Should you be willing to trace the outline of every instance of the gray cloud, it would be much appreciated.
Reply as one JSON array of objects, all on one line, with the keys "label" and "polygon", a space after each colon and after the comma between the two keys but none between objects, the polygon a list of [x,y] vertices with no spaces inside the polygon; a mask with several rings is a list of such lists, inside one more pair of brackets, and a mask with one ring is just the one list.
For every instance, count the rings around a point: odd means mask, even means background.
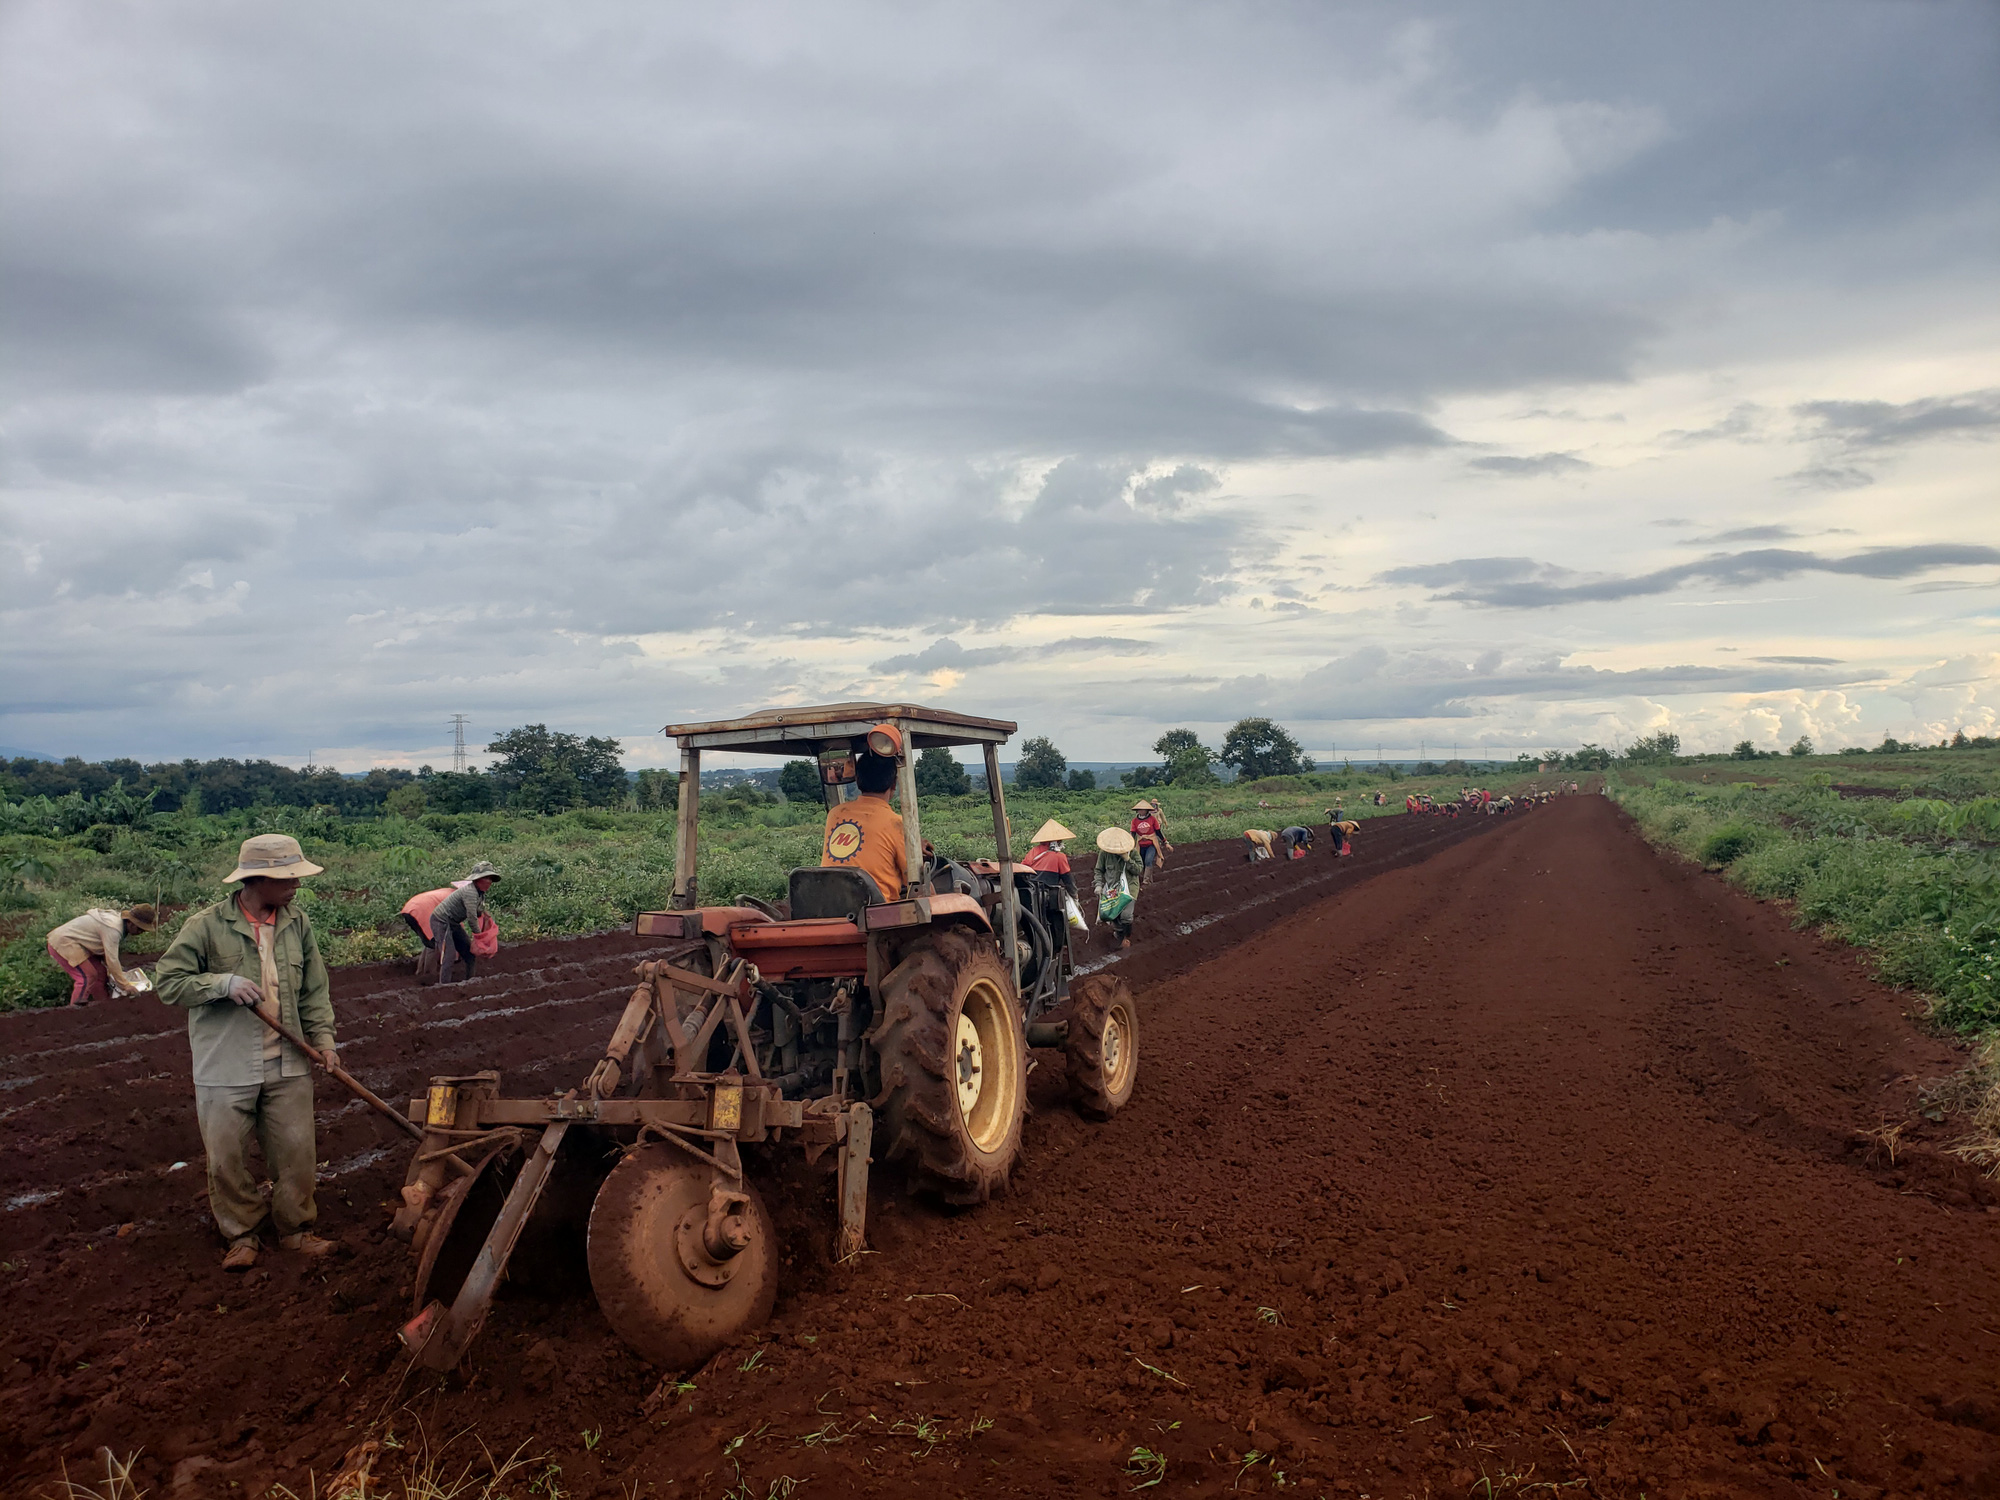
[{"label": "gray cloud", "polygon": [[1984,390],[1953,396],[1930,397],[1904,403],[1863,400],[1823,400],[1799,404],[1793,411],[1809,423],[1808,434],[1827,456],[1800,469],[1789,478],[1802,488],[1835,492],[1866,487],[1876,481],[1875,471],[1866,465],[1879,461],[1895,450],[1938,438],[1988,439],[2000,433],[2000,390]]},{"label": "gray cloud", "polygon": [[1816,656],[1776,655],[1774,656],[1757,656],[1752,659],[1764,664],[1783,665],[1833,666],[1843,664],[1836,658]]},{"label": "gray cloud", "polygon": [[1876,548],[1838,559],[1785,548],[1716,554],[1683,564],[1626,577],[1586,577],[1568,569],[1524,558],[1474,558],[1388,570],[1376,576],[1379,583],[1416,585],[1446,590],[1432,598],[1504,608],[1529,609],[1587,602],[1605,602],[1665,593],[1697,580],[1724,587],[1743,587],[1810,571],[1882,579],[1904,578],[1933,568],[1971,564],[2000,564],[2000,548],[1958,544],[1927,544]]},{"label": "gray cloud", "polygon": [[873,664],[871,670],[882,673],[919,675],[943,670],[964,671],[1004,663],[1045,660],[1067,655],[1116,656],[1148,655],[1160,650],[1155,644],[1128,637],[1069,637],[1039,646],[962,647],[956,640],[944,636],[919,652],[895,656]]},{"label": "gray cloud", "polygon": [[[24,0],[0,11],[0,532],[0,736],[57,750],[298,754],[316,744],[422,744],[443,711],[637,733],[669,717],[842,691],[867,662],[934,636],[998,652],[1023,616],[1136,616],[1158,624],[1191,678],[1215,678],[1212,622],[1183,617],[1252,595],[1277,601],[1272,629],[1303,636],[1306,600],[1270,582],[1285,539],[1348,512],[1347,483],[1384,486],[1352,507],[1410,519],[1395,545],[1424,534],[1424,464],[1473,452],[1438,414],[1468,395],[1520,409],[1657,370],[1697,309],[1789,291],[1951,288],[1987,262],[1994,171],[1990,10],[1943,2],[1896,16],[1844,0],[1599,12],[1564,4],[1286,7],[1247,13],[1173,2],[1118,21],[1042,4],[919,12],[893,5],[625,9],[589,0],[549,13],[363,0],[336,12],[167,1],[102,17],[58,0]],[[1876,409],[1863,400],[1801,410],[1824,482],[1864,482],[1873,459],[1927,433],[1981,433],[1981,393]],[[1520,558],[1414,582],[1484,601],[1629,585]],[[1357,460],[1337,474],[1302,464],[1296,495],[1250,503],[1232,465]],[[1574,453],[1472,459],[1477,474],[1581,472]],[[1779,317],[1748,356],[1796,360]],[[1686,439],[1742,436],[1748,405]]]},{"label": "gray cloud", "polygon": [[1789,476],[1792,482],[1805,489],[1835,492],[1865,488],[1875,483],[1875,475],[1870,471],[1852,464],[1834,463],[1820,463],[1806,466]]},{"label": "gray cloud", "polygon": [[1705,427],[1697,429],[1672,429],[1663,434],[1663,439],[1675,447],[1690,447],[1714,441],[1736,440],[1751,437],[1760,429],[1764,410],[1754,403],[1740,403],[1721,419]]},{"label": "gray cloud", "polygon": [[1485,472],[1510,477],[1529,477],[1578,473],[1591,470],[1595,466],[1570,452],[1547,452],[1536,455],[1526,456],[1495,455],[1471,460],[1469,467]]},{"label": "gray cloud", "polygon": [[1880,673],[1834,673],[1819,669],[1824,664],[1774,659],[1761,667],[1678,665],[1614,671],[1567,664],[1562,652],[1515,658],[1490,647],[1471,660],[1435,651],[1398,651],[1374,644],[1332,659],[1295,677],[1252,675],[1201,681],[1158,679],[1104,684],[1095,689],[1110,711],[1145,716],[1147,703],[1169,694],[1190,722],[1221,724],[1249,714],[1268,714],[1286,721],[1329,724],[1421,719],[1467,720],[1493,717],[1517,701],[1567,702],[1638,697],[1653,698],[1848,686],[1879,680]]},{"label": "gray cloud", "polygon": [[1797,537],[1801,534],[1791,527],[1783,525],[1761,525],[1724,531],[1707,537],[1686,539],[1680,545],[1704,545],[1789,540]]},{"label": "gray cloud", "polygon": [[1831,438],[1848,450],[1894,448],[1941,436],[1990,437],[2000,432],[2000,390],[1986,390],[1950,397],[1933,397],[1899,404],[1881,401],[1818,401],[1801,404],[1794,410],[1815,423],[1820,436]]}]

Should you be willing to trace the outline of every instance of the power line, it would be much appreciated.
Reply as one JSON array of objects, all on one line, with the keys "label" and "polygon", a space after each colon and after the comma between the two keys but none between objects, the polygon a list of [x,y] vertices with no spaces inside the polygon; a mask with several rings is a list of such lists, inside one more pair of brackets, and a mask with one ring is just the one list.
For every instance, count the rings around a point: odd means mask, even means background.
[{"label": "power line", "polygon": [[453,715],[451,721],[454,732],[454,750],[453,769],[455,773],[463,773],[466,769],[466,754],[465,731],[467,716],[460,713]]}]

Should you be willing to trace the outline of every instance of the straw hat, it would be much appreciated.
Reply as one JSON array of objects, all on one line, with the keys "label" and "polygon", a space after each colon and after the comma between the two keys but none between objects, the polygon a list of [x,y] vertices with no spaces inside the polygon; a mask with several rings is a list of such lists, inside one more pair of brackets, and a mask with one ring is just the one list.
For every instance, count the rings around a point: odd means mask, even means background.
[{"label": "straw hat", "polygon": [[287,835],[267,834],[246,839],[240,846],[237,868],[224,878],[226,883],[256,878],[293,879],[323,874],[323,868],[306,860],[297,840]]},{"label": "straw hat", "polygon": [[1136,841],[1130,833],[1123,829],[1113,827],[1102,830],[1096,837],[1096,845],[1101,851],[1117,855],[1131,854],[1136,849]]},{"label": "straw hat", "polygon": [[1040,827],[1032,838],[1031,843],[1040,844],[1070,840],[1078,837],[1075,833],[1053,819],[1049,819]]},{"label": "straw hat", "polygon": [[140,904],[124,912],[124,918],[142,931],[153,931],[159,924],[159,914],[153,904]]},{"label": "straw hat", "polygon": [[475,864],[464,878],[468,881],[476,881],[483,878],[490,878],[497,881],[503,878],[490,862],[482,860]]}]

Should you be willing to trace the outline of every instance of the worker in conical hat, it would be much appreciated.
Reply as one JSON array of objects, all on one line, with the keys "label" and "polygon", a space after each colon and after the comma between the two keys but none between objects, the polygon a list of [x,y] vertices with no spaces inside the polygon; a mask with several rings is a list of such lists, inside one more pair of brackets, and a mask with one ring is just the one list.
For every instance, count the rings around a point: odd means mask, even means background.
[{"label": "worker in conical hat", "polygon": [[1070,861],[1062,846],[1065,841],[1075,838],[1074,832],[1055,820],[1049,818],[1036,832],[1028,850],[1020,862],[1020,867],[1056,878],[1073,902],[1078,894]]},{"label": "worker in conical hat", "polygon": [[1164,855],[1168,848],[1165,836],[1165,822],[1157,803],[1146,799],[1142,799],[1133,805],[1133,817],[1128,828],[1139,849],[1144,870],[1143,882],[1151,882],[1156,870],[1164,867]]},{"label": "worker in conical hat", "polygon": [[1105,828],[1096,837],[1098,852],[1093,874],[1093,882],[1099,918],[1110,927],[1121,949],[1129,948],[1136,905],[1135,883],[1143,884],[1144,868],[1138,855],[1136,842],[1127,829]]},{"label": "worker in conical hat", "polygon": [[1051,818],[1036,831],[1028,851],[1020,863],[1025,867],[1043,872],[1067,876],[1071,873],[1070,861],[1062,848],[1063,843],[1076,837],[1073,831]]}]

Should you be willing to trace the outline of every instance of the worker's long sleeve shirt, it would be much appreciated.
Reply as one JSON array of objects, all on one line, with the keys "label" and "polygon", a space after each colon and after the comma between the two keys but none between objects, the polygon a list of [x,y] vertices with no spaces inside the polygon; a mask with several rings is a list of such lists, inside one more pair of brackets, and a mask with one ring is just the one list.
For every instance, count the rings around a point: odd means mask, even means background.
[{"label": "worker's long sleeve shirt", "polygon": [[463,925],[468,931],[476,925],[485,908],[482,895],[475,882],[467,881],[462,884],[456,884],[452,894],[446,897],[432,909],[430,919],[432,932],[436,930],[436,924],[441,920],[449,924]]},{"label": "worker's long sleeve shirt", "polygon": [[1143,878],[1144,863],[1137,854],[1121,855],[1100,850],[1096,859],[1093,874],[1094,889],[1100,904],[1117,892],[1122,878],[1129,886]]},{"label": "worker's long sleeve shirt", "polygon": [[[227,998],[231,979],[240,976],[263,987],[257,941],[251,925],[232,898],[191,915],[155,969],[156,987],[163,1002],[186,1008],[196,1086],[257,1085],[264,1079],[264,1044],[269,1029],[257,1015]],[[335,1021],[328,975],[309,919],[295,903],[279,911],[271,934],[280,1020],[320,1050],[335,1046]],[[310,1064],[298,1049],[285,1041],[280,1050],[282,1077],[307,1075]]]},{"label": "worker's long sleeve shirt", "polygon": [[134,986],[121,964],[120,944],[124,936],[124,915],[120,912],[107,909],[93,909],[51,931],[47,939],[48,946],[66,961],[80,967],[88,957],[102,957],[111,980],[122,990],[131,990]]}]

